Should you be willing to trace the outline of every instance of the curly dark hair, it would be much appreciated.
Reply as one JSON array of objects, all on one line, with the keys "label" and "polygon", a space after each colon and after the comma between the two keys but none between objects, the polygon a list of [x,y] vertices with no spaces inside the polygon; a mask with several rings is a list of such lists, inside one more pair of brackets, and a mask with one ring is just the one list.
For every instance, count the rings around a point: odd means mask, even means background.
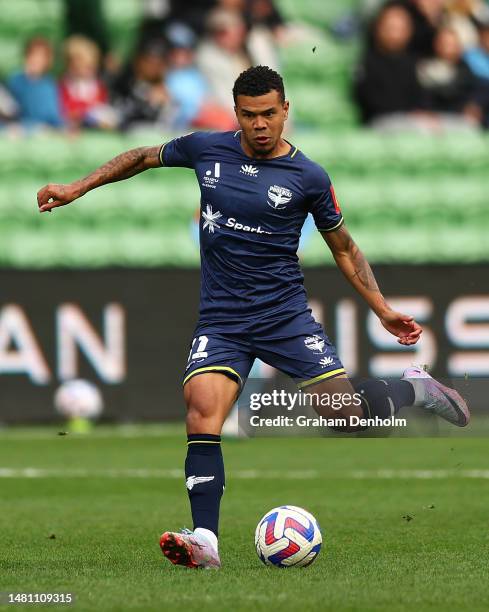
[{"label": "curly dark hair", "polygon": [[285,94],[283,80],[280,74],[268,67],[269,66],[258,66],[250,67],[239,75],[234,84],[233,91],[233,97],[236,104],[238,95],[254,96],[252,97],[264,95],[273,90],[278,91],[282,104],[285,100]]}]

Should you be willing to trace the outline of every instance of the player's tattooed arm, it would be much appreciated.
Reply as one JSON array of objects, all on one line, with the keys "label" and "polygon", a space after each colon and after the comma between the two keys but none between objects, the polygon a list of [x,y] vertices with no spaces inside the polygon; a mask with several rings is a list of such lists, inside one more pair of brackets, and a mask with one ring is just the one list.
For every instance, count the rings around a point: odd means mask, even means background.
[{"label": "player's tattooed arm", "polygon": [[85,177],[68,184],[48,184],[39,191],[37,195],[38,204],[40,212],[50,211],[54,208],[68,204],[95,188],[106,184],[127,179],[148,169],[160,166],[159,152],[160,146],[137,148],[124,152],[101,166]]},{"label": "player's tattooed arm", "polygon": [[329,247],[338,266],[345,276],[355,288],[367,301],[374,311],[378,314],[388,306],[379,289],[377,282],[370,266],[363,254],[351,236],[344,224],[338,230],[330,232],[323,232],[322,235]]},{"label": "player's tattooed arm", "polygon": [[352,238],[344,224],[339,229],[331,232],[323,232],[322,235],[329,247],[338,266],[344,275],[377,315],[383,325],[389,332],[398,337],[398,342],[404,345],[415,344],[419,339],[422,329],[414,320],[412,316],[397,312],[392,310],[381,293],[374,275],[370,266],[363,254]]}]

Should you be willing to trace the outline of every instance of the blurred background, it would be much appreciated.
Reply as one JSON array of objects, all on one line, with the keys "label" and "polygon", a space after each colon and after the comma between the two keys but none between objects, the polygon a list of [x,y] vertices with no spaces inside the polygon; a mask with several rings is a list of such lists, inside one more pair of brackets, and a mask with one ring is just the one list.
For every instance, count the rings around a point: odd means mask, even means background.
[{"label": "blurred background", "polygon": [[[38,215],[35,194],[46,182],[71,182],[129,147],[160,144],[175,136],[199,129],[229,130],[236,128],[231,91],[236,76],[250,65],[266,64],[282,72],[292,109],[286,137],[330,173],[350,231],[373,266],[383,290],[393,306],[413,314],[425,328],[423,339],[415,348],[403,349],[385,332],[337,272],[320,236],[306,223],[300,253],[312,309],[338,347],[343,362],[352,375],[396,376],[411,363],[425,363],[434,374],[447,378],[483,380],[489,373],[489,172],[489,4],[484,0],[343,0],[32,0],[0,1],[0,423],[53,422],[62,416],[100,416],[108,421],[175,420],[184,417],[180,385],[198,307],[199,275],[198,221],[199,189],[190,170],[158,169],[90,193],[78,203],[49,215]],[[274,377],[272,370],[260,371],[261,376]]]}]

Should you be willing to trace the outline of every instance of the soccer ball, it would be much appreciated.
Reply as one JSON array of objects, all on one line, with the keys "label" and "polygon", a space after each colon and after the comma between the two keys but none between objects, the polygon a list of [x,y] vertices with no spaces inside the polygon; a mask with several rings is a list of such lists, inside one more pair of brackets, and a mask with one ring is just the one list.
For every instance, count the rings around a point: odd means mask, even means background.
[{"label": "soccer ball", "polygon": [[319,554],[322,543],[322,534],[318,523],[312,515],[300,507],[285,505],[270,510],[258,523],[255,534],[255,545],[257,553],[264,564],[279,567],[303,567],[312,563]]},{"label": "soccer ball", "polygon": [[59,387],[55,394],[54,402],[57,410],[60,414],[69,419],[96,419],[101,413],[103,409],[103,402],[101,394],[98,388],[93,384],[88,381],[80,379],[75,379],[64,383]]}]

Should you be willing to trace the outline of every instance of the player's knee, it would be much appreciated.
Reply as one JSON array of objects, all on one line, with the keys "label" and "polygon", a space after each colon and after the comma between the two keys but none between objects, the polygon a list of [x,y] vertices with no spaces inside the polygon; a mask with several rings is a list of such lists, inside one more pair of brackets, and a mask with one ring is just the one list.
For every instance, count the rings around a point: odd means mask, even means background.
[{"label": "player's knee", "polygon": [[199,423],[203,421],[210,416],[210,412],[209,407],[204,404],[205,403],[197,399],[194,401],[192,401],[187,404],[187,423],[194,425]]},{"label": "player's knee", "polygon": [[191,392],[186,394],[187,410],[187,419],[186,417],[187,425],[193,430],[200,430],[201,426],[211,419],[213,419],[217,411],[217,407],[215,402],[209,402],[207,398],[200,394]]},{"label": "player's knee", "polygon": [[187,409],[186,421],[187,427],[190,431],[201,431],[203,422],[202,416],[200,412],[196,410],[191,407]]}]

